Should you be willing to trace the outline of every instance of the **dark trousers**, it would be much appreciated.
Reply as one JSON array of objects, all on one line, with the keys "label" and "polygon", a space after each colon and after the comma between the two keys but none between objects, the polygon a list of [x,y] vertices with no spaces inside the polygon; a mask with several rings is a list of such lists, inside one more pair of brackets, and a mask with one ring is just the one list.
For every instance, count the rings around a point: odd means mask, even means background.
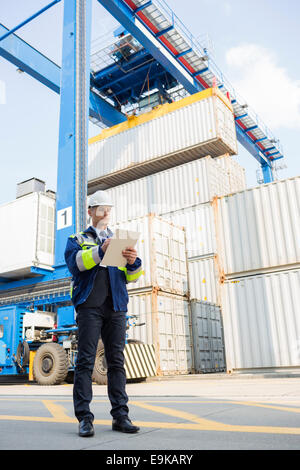
[{"label": "dark trousers", "polygon": [[127,408],[128,397],[125,390],[126,382],[126,373],[124,367],[124,356],[123,351],[125,346],[126,326],[126,312],[114,312],[112,305],[112,300],[109,295],[100,307],[79,306],[77,310],[78,338],[78,355],[75,370],[74,378],[73,397],[75,416],[80,422],[84,417],[93,420],[94,416],[89,407],[92,400],[92,375],[98,342],[100,335],[104,344],[106,361],[108,369],[107,373],[108,385],[108,395],[111,405],[111,416],[116,419],[128,416],[128,406]]}]

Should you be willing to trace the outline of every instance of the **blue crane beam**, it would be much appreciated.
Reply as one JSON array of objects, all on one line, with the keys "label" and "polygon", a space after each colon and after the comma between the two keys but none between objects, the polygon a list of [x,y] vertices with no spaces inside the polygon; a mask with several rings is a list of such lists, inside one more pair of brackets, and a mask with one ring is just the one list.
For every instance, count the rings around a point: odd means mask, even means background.
[{"label": "blue crane beam", "polygon": [[54,0],[49,4],[44,7],[34,14],[32,15],[28,18],[15,27],[10,30],[6,32],[2,35],[0,37],[0,42],[28,23],[43,13],[47,10],[61,1],[62,0]]},{"label": "blue crane beam", "polygon": [[[0,55],[20,69],[25,72],[56,93],[60,93],[61,68],[55,63],[29,44],[15,34],[12,34],[0,42]],[[125,121],[126,117],[98,95],[90,90],[90,104],[89,115],[95,119],[103,121],[104,124],[109,127],[118,123]],[[0,35],[4,34],[9,31],[4,25],[0,24]]]}]

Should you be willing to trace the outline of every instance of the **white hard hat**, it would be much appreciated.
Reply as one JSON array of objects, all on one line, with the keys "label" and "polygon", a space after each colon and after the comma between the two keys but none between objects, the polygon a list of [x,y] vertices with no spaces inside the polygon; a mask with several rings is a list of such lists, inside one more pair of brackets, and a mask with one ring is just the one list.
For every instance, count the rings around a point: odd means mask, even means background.
[{"label": "white hard hat", "polygon": [[115,205],[113,203],[106,192],[102,190],[99,190],[97,191],[89,197],[88,203],[88,207],[101,206],[111,206]]}]

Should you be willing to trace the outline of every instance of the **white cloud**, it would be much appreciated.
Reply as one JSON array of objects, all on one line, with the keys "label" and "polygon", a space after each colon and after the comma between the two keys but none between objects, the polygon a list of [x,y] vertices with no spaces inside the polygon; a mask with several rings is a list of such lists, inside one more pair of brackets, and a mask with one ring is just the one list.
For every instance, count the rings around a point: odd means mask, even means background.
[{"label": "white cloud", "polygon": [[278,65],[279,60],[271,51],[256,44],[246,44],[230,49],[226,55],[226,60],[231,69],[231,77],[236,76],[235,80],[231,80],[237,93],[244,97],[248,105],[252,107],[271,129],[282,127],[291,128],[300,128],[300,81],[293,80],[288,74],[287,70]]}]

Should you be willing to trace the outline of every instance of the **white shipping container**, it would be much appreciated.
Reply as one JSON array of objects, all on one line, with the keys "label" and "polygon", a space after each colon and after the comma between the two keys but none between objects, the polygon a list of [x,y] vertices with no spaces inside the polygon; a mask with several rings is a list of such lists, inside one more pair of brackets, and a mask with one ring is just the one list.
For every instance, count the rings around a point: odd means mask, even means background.
[{"label": "white shipping container", "polygon": [[144,273],[136,283],[128,284],[128,290],[137,289],[143,289],[149,287],[156,287],[165,291],[181,295],[185,295],[188,289],[187,268],[187,264],[185,248],[185,230],[159,217],[150,214],[144,217],[136,219],[111,226],[112,231],[118,228],[139,232],[141,234],[136,247],[139,256],[142,260]]},{"label": "white shipping container", "polygon": [[190,301],[191,311],[193,347],[195,370],[196,373],[219,372],[226,370],[225,357],[225,352],[222,321],[221,308],[211,303],[198,301]]},{"label": "white shipping container", "polygon": [[179,210],[211,201],[214,197],[224,195],[230,193],[229,179],[225,170],[215,162],[215,160],[208,156],[176,167],[162,172],[158,173],[118,186],[111,188],[106,191],[114,203],[114,207],[111,214],[112,223],[117,223],[143,216],[149,213],[161,214]]},{"label": "white shipping container", "polygon": [[226,171],[209,156],[154,175],[153,174],[152,195],[153,212],[168,212],[178,210],[202,203],[210,201],[215,197],[225,195],[230,192],[229,179]]},{"label": "white shipping container", "polygon": [[220,305],[220,285],[217,266],[215,257],[209,257],[207,258],[200,258],[196,260],[188,259],[188,266],[189,292],[189,298],[208,302],[218,305]]},{"label": "white shipping container", "polygon": [[217,217],[218,221],[217,236],[219,243],[218,249],[225,275],[238,275],[238,273],[273,269],[278,271],[278,267],[292,265],[297,266],[300,262],[300,246],[299,242],[300,236],[300,176],[263,185],[220,198],[217,204]]},{"label": "white shipping container", "polygon": [[157,109],[137,117],[131,117],[128,122],[103,131],[99,136],[90,139],[88,175],[90,186],[96,189],[106,189],[195,159],[209,155],[216,157],[226,153],[237,154],[237,146],[235,124],[231,105],[224,95],[216,89],[209,89],[173,103],[162,105]]},{"label": "white shipping container", "polygon": [[217,158],[216,157],[215,162],[217,163],[227,172],[229,180],[229,185],[230,189],[229,193],[233,193],[247,189],[245,170],[233,157],[228,154]]},{"label": "white shipping container", "polygon": [[[0,206],[0,218],[2,226],[0,232],[0,277],[11,279],[17,279],[36,276],[31,267],[51,270],[54,263],[54,234],[55,212],[55,199],[40,192],[36,192],[17,198],[16,200]],[[9,236],[6,228],[9,227]]]},{"label": "white shipping container", "polygon": [[187,298],[154,290],[129,295],[128,314],[138,315],[137,323],[145,323],[145,325],[132,327],[128,330],[128,338],[139,340],[147,344],[154,344],[156,356],[157,375],[184,374],[191,372],[192,366],[191,340],[189,307]]},{"label": "white shipping container", "polygon": [[164,219],[169,220],[177,226],[184,226],[186,233],[186,247],[187,257],[189,258],[214,255],[217,249],[213,206],[209,203],[206,203],[162,215]]},{"label": "white shipping container", "polygon": [[286,368],[300,368],[300,319],[299,315],[300,295],[300,270],[298,269],[240,278],[226,282],[221,286],[224,334],[227,366],[228,371],[246,372],[250,370]]}]

